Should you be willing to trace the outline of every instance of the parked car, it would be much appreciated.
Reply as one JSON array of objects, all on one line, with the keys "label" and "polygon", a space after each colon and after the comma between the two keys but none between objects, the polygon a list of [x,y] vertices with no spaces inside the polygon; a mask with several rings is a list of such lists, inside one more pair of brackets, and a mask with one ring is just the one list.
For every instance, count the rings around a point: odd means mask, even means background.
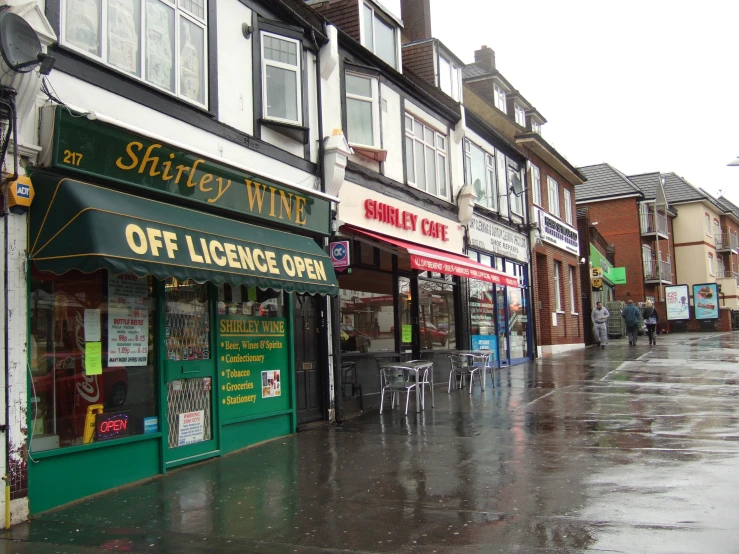
[{"label": "parked car", "polygon": [[341,324],[341,352],[348,352],[357,351],[365,353],[369,351],[371,344],[371,340],[369,336],[361,332],[354,327],[347,324]]},{"label": "parked car", "polygon": [[[429,339],[433,342],[439,343],[441,346],[445,346],[448,338],[448,333],[436,327],[436,325],[429,323],[424,324],[420,323],[420,333],[427,338],[425,338],[427,343]],[[389,331],[394,334],[394,325]],[[452,326],[452,333],[454,328]]]}]

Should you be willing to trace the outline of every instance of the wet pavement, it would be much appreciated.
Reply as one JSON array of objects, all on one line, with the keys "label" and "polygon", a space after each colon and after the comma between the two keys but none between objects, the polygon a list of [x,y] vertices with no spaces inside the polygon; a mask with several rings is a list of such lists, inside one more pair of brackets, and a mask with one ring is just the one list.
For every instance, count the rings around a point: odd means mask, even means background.
[{"label": "wet pavement", "polygon": [[384,412],[371,411],[331,429],[319,429],[286,437],[216,460],[177,470],[155,479],[41,515],[29,523],[15,527],[0,540],[0,552],[258,552],[271,553],[359,552],[478,553],[503,552],[540,553],[596,552],[739,553],[739,413],[739,337],[738,333],[662,335],[656,347],[613,341],[606,351],[590,348],[503,370],[496,375],[498,387],[472,393],[437,388],[435,409],[405,417],[401,409]]}]

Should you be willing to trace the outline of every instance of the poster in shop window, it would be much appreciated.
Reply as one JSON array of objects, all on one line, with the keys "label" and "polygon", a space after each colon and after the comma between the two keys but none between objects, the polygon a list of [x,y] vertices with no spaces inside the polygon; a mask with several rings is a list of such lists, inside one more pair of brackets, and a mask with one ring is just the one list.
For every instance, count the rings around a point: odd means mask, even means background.
[{"label": "poster in shop window", "polygon": [[110,274],[108,288],[108,366],[146,366],[148,361],[149,331],[148,306],[148,279],[131,274],[114,275]]},{"label": "poster in shop window", "polygon": [[693,289],[695,316],[697,320],[715,319],[719,318],[718,288],[716,283],[694,284]]},{"label": "poster in shop window", "polygon": [[666,313],[668,321],[687,320],[690,318],[689,307],[689,292],[688,285],[665,286],[666,308]]}]

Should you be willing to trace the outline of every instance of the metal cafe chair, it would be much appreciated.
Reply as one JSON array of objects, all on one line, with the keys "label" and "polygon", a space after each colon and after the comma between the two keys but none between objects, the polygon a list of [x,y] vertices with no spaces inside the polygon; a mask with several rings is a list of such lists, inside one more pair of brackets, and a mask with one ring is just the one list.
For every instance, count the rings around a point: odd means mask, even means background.
[{"label": "metal cafe chair", "polygon": [[[471,395],[475,378],[475,374],[481,369],[485,369],[470,364],[467,356],[450,354],[452,355],[449,355],[451,368],[449,379],[448,393],[451,393],[452,383],[457,376],[461,376],[460,383],[462,388],[464,383],[463,379],[469,376],[470,382],[469,392]],[[480,386],[482,387],[482,382],[480,382]]]},{"label": "metal cafe chair", "polygon": [[474,362],[476,366],[482,369],[482,378],[486,380],[487,373],[489,372],[491,379],[493,387],[495,387],[495,375],[494,358],[492,353],[488,353],[485,355],[481,355],[479,361]]},{"label": "metal cafe chair", "polygon": [[407,415],[411,390],[418,390],[416,380],[416,372],[399,366],[392,366],[384,367],[380,368],[382,384],[381,396],[380,413],[382,413],[384,403],[385,393],[389,391],[391,394],[391,409],[395,404],[396,394],[406,393],[406,400],[405,415]]}]

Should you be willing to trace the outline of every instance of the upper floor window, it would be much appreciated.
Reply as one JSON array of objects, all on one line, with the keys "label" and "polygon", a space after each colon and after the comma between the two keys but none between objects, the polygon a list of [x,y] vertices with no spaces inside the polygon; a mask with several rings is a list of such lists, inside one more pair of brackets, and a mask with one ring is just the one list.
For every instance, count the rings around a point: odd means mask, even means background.
[{"label": "upper floor window", "polygon": [[405,117],[406,168],[408,183],[435,196],[448,199],[449,195],[447,184],[447,137],[424,124],[407,113]]},{"label": "upper floor window", "polygon": [[573,221],[571,193],[566,187],[563,191],[564,213],[564,219],[566,223],[572,225]]},{"label": "upper floor window", "polygon": [[523,214],[523,193],[519,194],[514,193],[515,190],[522,190],[523,184],[521,181],[521,174],[519,165],[508,158],[507,164],[509,193],[511,211],[516,214],[521,215]]},{"label": "upper floor window", "polygon": [[207,107],[207,40],[207,0],[182,0],[178,3],[165,0],[94,0],[82,2],[74,0],[61,0],[61,39],[62,45],[156,88],[203,107]]},{"label": "upper floor window", "polygon": [[532,119],[531,124],[531,128],[534,133],[541,134],[541,128],[540,123]]},{"label": "upper floor window", "polygon": [[720,229],[720,224],[718,220],[719,219],[714,219],[713,222],[713,226],[714,236],[718,239],[720,239],[721,232]]},{"label": "upper floor window", "polygon": [[262,63],[264,116],[268,118],[296,124],[300,124],[302,120],[301,83],[300,70],[301,46],[298,41],[275,35],[262,31]]},{"label": "upper floor window", "polygon": [[525,109],[516,103],[514,105],[515,118],[515,122],[521,126],[525,127]]},{"label": "upper floor window", "polygon": [[480,205],[493,210],[497,209],[497,197],[495,183],[495,166],[494,157],[484,151],[478,146],[465,139],[465,178],[466,184],[471,184],[476,194],[477,198],[476,202]]},{"label": "upper floor window", "polygon": [[443,92],[444,92],[455,100],[459,101],[459,68],[452,62],[442,55],[439,55],[439,86]]},{"label": "upper floor window", "polygon": [[501,86],[496,83],[494,86],[494,105],[503,112],[507,112],[506,105],[506,92]]},{"label": "upper floor window", "polygon": [[713,255],[712,253],[708,253],[708,266],[710,275],[714,276],[715,275],[714,268],[714,260]]},{"label": "upper floor window", "polygon": [[705,229],[706,235],[711,236],[711,218],[709,214],[705,212]]},{"label": "upper floor window", "polygon": [[382,18],[370,4],[364,4],[362,13],[361,40],[362,45],[374,53],[384,61],[393,67],[397,69],[397,60],[395,27]]},{"label": "upper floor window", "polygon": [[559,312],[563,311],[562,297],[561,288],[561,262],[555,261],[554,264],[554,275],[555,301],[555,310]]},{"label": "upper floor window", "polygon": [[549,208],[549,212],[557,217],[560,217],[559,197],[558,184],[556,181],[547,175]]},{"label": "upper floor window", "polygon": [[379,123],[378,90],[378,81],[373,78],[347,73],[345,77],[346,94],[347,128],[348,141],[352,144],[373,147],[377,147]]},{"label": "upper floor window", "polygon": [[538,167],[532,164],[531,165],[531,178],[533,198],[533,203],[536,205],[541,206],[541,188],[540,171]]}]

